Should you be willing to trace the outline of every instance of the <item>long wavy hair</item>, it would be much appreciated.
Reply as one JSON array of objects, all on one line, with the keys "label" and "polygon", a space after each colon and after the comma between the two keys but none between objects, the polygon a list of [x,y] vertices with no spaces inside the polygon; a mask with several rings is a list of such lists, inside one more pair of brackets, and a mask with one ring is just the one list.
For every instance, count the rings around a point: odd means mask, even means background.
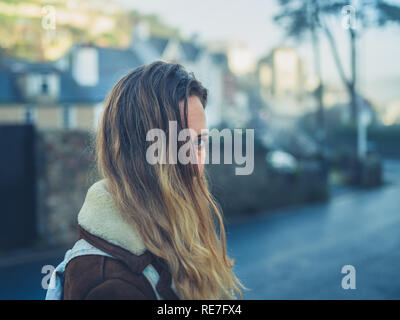
[{"label": "long wavy hair", "polygon": [[[152,129],[161,129],[168,133],[168,121],[176,121],[178,130],[187,128],[188,96],[197,95],[205,108],[207,101],[207,91],[192,73],[188,73],[180,64],[176,64],[157,61],[150,64],[136,68],[117,82],[107,98],[97,136],[97,151],[98,165],[101,175],[107,179],[109,191],[121,211],[140,234],[146,247],[154,254],[167,262],[179,297],[183,299],[235,299],[237,294],[242,298],[240,287],[245,288],[234,274],[233,269],[234,261],[227,256],[225,232],[222,215],[209,191],[205,176],[199,172],[196,164],[149,164],[146,160],[146,150],[152,142],[146,141],[146,133]],[[183,100],[183,117],[179,104]]]}]

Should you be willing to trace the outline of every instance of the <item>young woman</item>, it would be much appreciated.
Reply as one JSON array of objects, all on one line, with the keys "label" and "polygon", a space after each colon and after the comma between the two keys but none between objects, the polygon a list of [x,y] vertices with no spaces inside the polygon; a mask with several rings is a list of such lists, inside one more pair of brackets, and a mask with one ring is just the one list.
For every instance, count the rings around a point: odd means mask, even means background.
[{"label": "young woman", "polygon": [[[88,254],[76,257],[68,263],[65,270],[64,299],[235,299],[237,294],[242,297],[240,287],[244,288],[232,271],[233,261],[227,256],[224,226],[221,215],[209,192],[203,172],[204,146],[206,123],[204,110],[207,100],[207,91],[193,75],[186,72],[181,65],[158,61],[148,65],[139,67],[122,78],[115,86],[107,99],[97,137],[98,166],[104,179],[97,182],[89,189],[78,219],[80,238],[111,256]],[[148,132],[152,129],[164,130],[169,145],[169,123],[175,120],[178,130],[189,129],[195,133],[190,137],[197,163],[182,164],[178,159],[177,164],[163,163],[150,164],[145,154],[153,141],[148,141]],[[152,286],[142,272],[150,263],[160,275],[156,287]],[[170,152],[167,145],[161,152]],[[219,234],[217,234],[216,220],[218,220]],[[178,148],[183,143],[178,141]]]}]

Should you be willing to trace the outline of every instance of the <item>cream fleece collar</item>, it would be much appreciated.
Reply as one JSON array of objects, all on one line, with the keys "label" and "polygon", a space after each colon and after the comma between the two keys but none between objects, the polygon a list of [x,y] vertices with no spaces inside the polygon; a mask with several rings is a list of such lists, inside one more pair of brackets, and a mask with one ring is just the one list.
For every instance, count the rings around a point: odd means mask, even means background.
[{"label": "cream fleece collar", "polygon": [[88,191],[83,205],[78,215],[78,224],[90,233],[107,241],[113,244],[121,247],[137,255],[143,254],[146,250],[146,248],[138,232],[126,220],[115,204],[107,188],[106,180],[104,179],[97,182],[90,187]]}]

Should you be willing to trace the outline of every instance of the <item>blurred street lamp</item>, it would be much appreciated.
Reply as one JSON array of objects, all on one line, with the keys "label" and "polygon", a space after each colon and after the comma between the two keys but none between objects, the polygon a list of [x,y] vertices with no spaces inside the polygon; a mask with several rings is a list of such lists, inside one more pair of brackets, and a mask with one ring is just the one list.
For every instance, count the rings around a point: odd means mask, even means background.
[{"label": "blurred street lamp", "polygon": [[357,145],[358,157],[361,162],[365,159],[367,152],[367,128],[370,123],[371,123],[372,119],[371,111],[365,108],[361,108],[361,109],[358,115],[357,130],[358,128],[357,139]]}]

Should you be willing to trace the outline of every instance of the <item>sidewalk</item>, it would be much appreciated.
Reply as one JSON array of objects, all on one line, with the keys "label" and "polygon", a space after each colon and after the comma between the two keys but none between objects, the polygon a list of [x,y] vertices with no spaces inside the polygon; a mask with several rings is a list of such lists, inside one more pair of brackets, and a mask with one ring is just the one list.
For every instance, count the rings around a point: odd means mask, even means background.
[{"label": "sidewalk", "polygon": [[[51,259],[62,258],[70,246],[61,246],[59,247],[43,248],[39,249],[31,248],[27,248],[19,249],[8,252],[0,252],[0,268],[4,268]],[[282,212],[290,211],[294,206],[277,208],[273,210],[249,215],[243,215],[232,217],[227,217],[226,220],[228,227],[245,223],[267,216],[278,215]],[[400,183],[400,161],[388,159],[384,161],[384,175],[385,183],[394,184]],[[358,194],[362,193],[363,191],[356,188],[348,187],[333,187],[331,190],[331,200]],[[309,204],[303,204],[294,207],[302,207],[309,206]]]},{"label": "sidewalk", "polygon": [[[296,205],[286,206],[252,214],[244,214],[231,217],[224,217],[227,228],[250,222],[267,217],[278,216],[294,209],[299,209],[312,206],[318,206],[321,202],[317,203],[305,203]],[[328,203],[334,200],[345,199],[351,198],[364,193],[367,191],[373,191],[375,188],[368,190],[353,186],[349,186],[338,184],[330,184],[329,196]],[[383,164],[383,178],[384,182],[382,186],[377,188],[381,188],[393,184],[400,184],[400,159],[384,159]]]},{"label": "sidewalk", "polygon": [[39,249],[28,248],[24,248],[15,250],[8,252],[0,252],[0,268],[6,268],[44,260],[48,259],[52,259],[60,257],[63,257],[66,251],[70,247],[66,246],[55,247]]}]

